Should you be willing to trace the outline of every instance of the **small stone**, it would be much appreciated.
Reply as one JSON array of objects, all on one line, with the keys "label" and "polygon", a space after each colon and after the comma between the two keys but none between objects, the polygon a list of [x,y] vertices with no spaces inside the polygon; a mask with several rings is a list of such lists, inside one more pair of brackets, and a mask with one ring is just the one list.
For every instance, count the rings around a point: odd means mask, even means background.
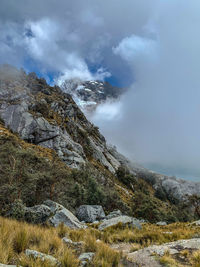
[{"label": "small stone", "polygon": [[61,240],[66,244],[72,244],[73,243],[72,240],[65,237]]},{"label": "small stone", "polygon": [[33,250],[26,249],[25,253],[27,257],[28,256],[32,257],[36,259],[41,259],[43,261],[48,261],[53,265],[60,266],[61,264],[57,259],[50,255],[45,254],[37,251]]},{"label": "small stone", "polygon": [[156,225],[161,226],[166,226],[168,224],[166,222],[162,221],[158,222],[157,221]]},{"label": "small stone", "polygon": [[91,262],[95,254],[91,252],[87,252],[89,253],[83,253],[78,257],[80,258],[78,258],[81,263],[81,266],[86,266],[88,262]]}]

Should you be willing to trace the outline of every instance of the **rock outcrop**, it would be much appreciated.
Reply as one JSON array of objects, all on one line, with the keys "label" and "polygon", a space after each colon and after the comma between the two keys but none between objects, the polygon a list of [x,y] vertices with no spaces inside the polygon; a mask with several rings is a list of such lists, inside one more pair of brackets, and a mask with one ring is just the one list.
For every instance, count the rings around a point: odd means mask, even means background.
[{"label": "rock outcrop", "polygon": [[109,152],[104,138],[99,132],[97,128],[88,121],[78,107],[69,94],[65,93],[58,87],[50,87],[44,79],[40,79],[35,75],[31,74],[27,75],[22,71],[6,65],[0,68],[0,118],[4,121],[5,125],[15,132],[19,134],[21,138],[29,142],[55,150],[60,158],[70,167],[75,168],[79,168],[88,162],[88,155],[91,156],[106,168],[108,168],[113,174],[119,165],[114,159],[112,163],[112,156]]},{"label": "rock outcrop", "polygon": [[200,249],[200,237],[195,239],[181,240],[161,245],[154,245],[128,254],[128,259],[136,264],[140,266],[149,267],[149,266],[154,267],[160,267],[164,266],[159,262],[159,257],[162,257],[166,252],[170,255],[177,255],[181,254],[181,252],[186,250],[195,251]]}]

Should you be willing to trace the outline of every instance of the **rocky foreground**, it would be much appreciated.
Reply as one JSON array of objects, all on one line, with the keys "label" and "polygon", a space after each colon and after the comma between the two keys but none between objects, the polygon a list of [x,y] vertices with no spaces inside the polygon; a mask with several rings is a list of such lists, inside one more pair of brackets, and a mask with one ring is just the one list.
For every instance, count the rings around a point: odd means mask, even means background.
[{"label": "rocky foreground", "polygon": [[[29,208],[25,208],[26,216],[34,218],[42,226],[30,225],[23,222],[19,222],[4,218],[0,218],[0,266],[50,266],[71,267],[86,266],[94,267],[99,266],[114,267],[131,266],[135,267],[144,266],[158,267],[165,266],[193,266],[198,267],[200,263],[200,221],[189,223],[185,223],[167,224],[163,222],[152,224],[124,215],[118,210],[105,215],[103,208],[99,206],[84,205],[79,207],[76,213],[77,217],[61,205],[47,199],[43,204]],[[85,222],[90,220],[90,224]]]}]

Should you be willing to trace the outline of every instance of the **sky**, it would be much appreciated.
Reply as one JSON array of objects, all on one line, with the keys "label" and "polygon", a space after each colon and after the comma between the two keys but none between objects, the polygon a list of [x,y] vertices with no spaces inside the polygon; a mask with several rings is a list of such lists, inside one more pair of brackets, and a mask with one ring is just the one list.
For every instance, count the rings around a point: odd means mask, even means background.
[{"label": "sky", "polygon": [[115,85],[129,88],[127,92],[118,101],[101,105],[90,119],[97,124],[109,142],[115,144],[121,152],[128,156],[131,160],[135,160],[147,167],[171,175],[175,175],[188,179],[200,181],[200,122],[199,118],[200,110],[200,11],[200,0],[111,0],[107,1],[97,0],[17,0],[0,0],[0,63],[9,63],[18,67],[22,67],[27,71],[35,71],[38,75],[46,78],[49,83],[60,83],[66,79],[78,77],[83,80],[107,80]]}]

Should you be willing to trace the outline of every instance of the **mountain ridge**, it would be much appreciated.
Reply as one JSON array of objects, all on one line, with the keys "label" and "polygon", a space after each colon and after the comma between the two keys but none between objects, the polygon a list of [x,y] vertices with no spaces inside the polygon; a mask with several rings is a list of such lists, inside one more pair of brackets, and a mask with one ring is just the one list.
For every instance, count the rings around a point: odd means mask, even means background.
[{"label": "mountain ridge", "polygon": [[[80,170],[80,174],[88,166],[93,169],[92,174],[96,181],[91,180],[87,178],[85,184],[77,177],[73,180],[75,184],[79,181],[77,185],[80,190],[87,190],[88,183],[94,186],[100,186],[102,190],[97,189],[97,194],[103,198],[102,192],[107,188],[107,200],[111,191],[119,198],[119,203],[110,198],[109,202],[117,208],[122,207],[128,212],[135,206],[135,195],[139,200],[141,196],[137,195],[139,191],[144,198],[144,202],[146,197],[152,199],[155,203],[155,209],[159,209],[159,205],[166,211],[168,200],[170,204],[170,210],[176,209],[173,203],[183,204],[187,200],[188,196],[196,195],[200,195],[200,183],[196,183],[172,178],[167,176],[155,173],[132,163],[128,159],[122,155],[113,147],[108,146],[105,139],[94,125],[88,121],[69,94],[65,93],[57,86],[52,87],[48,85],[44,79],[38,77],[33,73],[26,74],[23,70],[18,70],[10,66],[3,66],[0,70],[0,118],[5,125],[2,131],[11,131],[18,134],[18,140],[23,140],[28,144],[41,147],[51,152],[50,154],[56,153],[56,157],[66,164],[67,168]],[[85,192],[82,196],[85,201],[91,201],[85,197]],[[139,205],[147,205],[148,201]],[[105,205],[109,206],[108,201]],[[70,195],[66,198],[70,199]],[[159,202],[163,200],[167,202]]]}]

